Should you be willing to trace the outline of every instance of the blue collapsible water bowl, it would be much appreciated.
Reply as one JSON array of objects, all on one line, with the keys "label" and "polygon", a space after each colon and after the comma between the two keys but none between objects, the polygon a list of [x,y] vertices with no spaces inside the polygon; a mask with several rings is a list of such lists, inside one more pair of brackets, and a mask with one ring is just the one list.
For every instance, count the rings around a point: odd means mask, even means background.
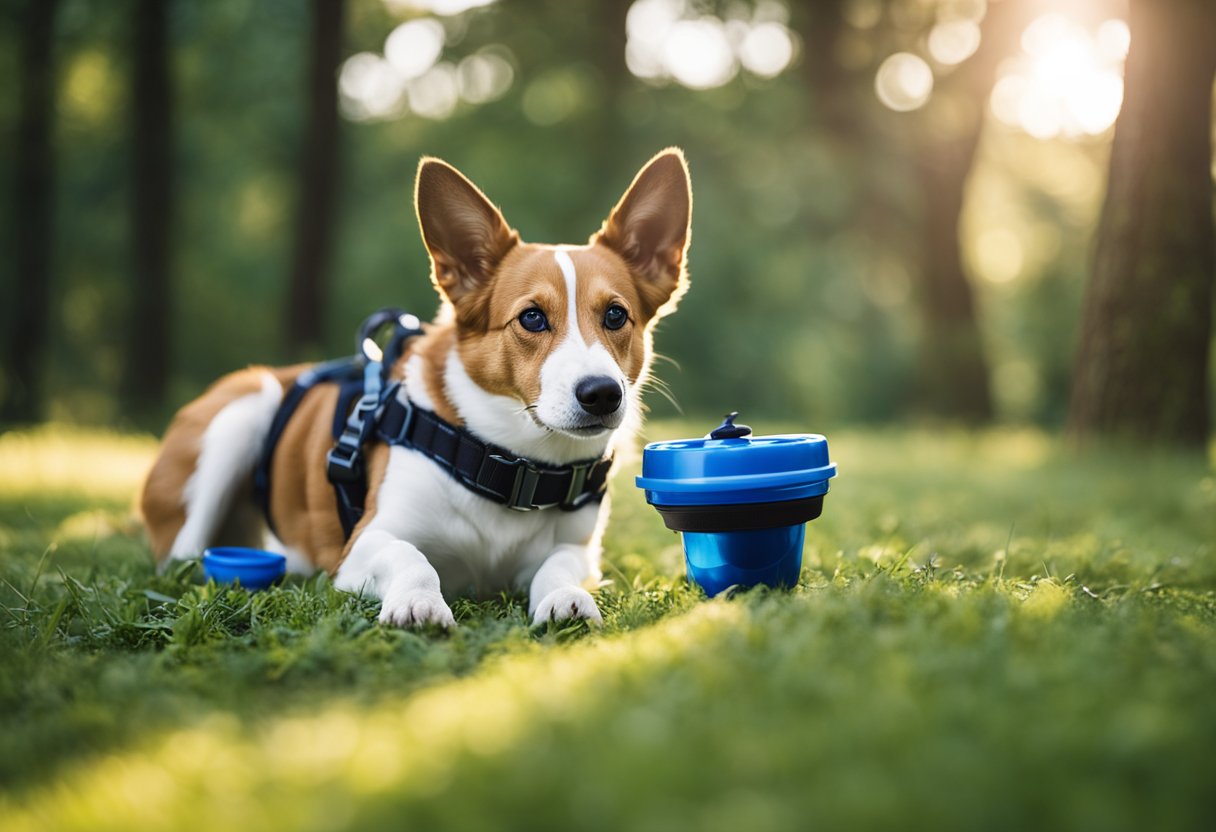
[{"label": "blue collapsible water bowl", "polygon": [[642,475],[635,481],[662,516],[667,527],[682,534],[688,577],[711,597],[732,586],[792,587],[797,583],[801,568],[806,523],[820,515],[829,480],[836,475],[836,466],[829,458],[826,438],[816,433],[752,437],[749,427],[733,424],[733,414],[706,438],[650,443],[644,449]]},{"label": "blue collapsible water bowl", "polygon": [[773,587],[791,588],[797,584],[801,569],[806,524],[797,524],[788,526],[733,532],[704,533],[682,532],[688,576],[711,597],[731,586],[753,586],[761,584]]},{"label": "blue collapsible water bowl", "polygon": [[283,577],[286,570],[286,558],[282,555],[259,549],[242,547],[214,547],[206,549],[202,559],[205,578],[221,584],[239,583],[244,588],[254,590],[265,589]]}]

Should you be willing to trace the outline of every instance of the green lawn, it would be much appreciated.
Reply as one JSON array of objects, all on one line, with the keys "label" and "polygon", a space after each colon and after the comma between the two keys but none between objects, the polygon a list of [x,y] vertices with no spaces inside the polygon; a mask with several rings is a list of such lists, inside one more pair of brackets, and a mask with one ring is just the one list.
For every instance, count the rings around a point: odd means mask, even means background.
[{"label": "green lawn", "polygon": [[[802,584],[790,594],[754,592],[708,603],[682,584],[679,545],[632,486],[632,471],[616,480],[598,633],[579,625],[531,632],[521,597],[453,607],[462,626],[450,635],[386,630],[375,623],[376,605],[335,591],[319,578],[255,595],[198,584],[189,570],[158,578],[129,507],[153,447],[151,439],[47,429],[0,436],[0,824],[3,830],[101,829],[237,830],[410,828],[614,830],[691,828],[735,832],[812,828],[1028,829],[1212,828],[1216,815],[1216,479],[1211,465],[1178,457],[1109,451],[1080,458],[1041,433],[848,433],[829,437],[841,473],[808,535]],[[662,423],[648,431],[655,438],[688,434],[689,427]]]}]

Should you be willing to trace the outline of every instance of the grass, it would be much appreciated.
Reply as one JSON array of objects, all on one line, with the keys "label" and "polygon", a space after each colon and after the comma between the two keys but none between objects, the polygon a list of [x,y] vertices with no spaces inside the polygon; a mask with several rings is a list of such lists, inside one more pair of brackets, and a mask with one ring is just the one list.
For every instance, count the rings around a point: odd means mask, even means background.
[{"label": "grass", "polygon": [[[1216,817],[1210,761],[1216,742],[1216,487],[1212,465],[1169,455],[1124,451],[1077,457],[1050,438],[1034,432],[846,434],[830,438],[842,474],[808,535],[802,584],[790,593],[751,592],[708,602],[682,584],[678,542],[622,475],[614,483],[614,520],[606,539],[609,583],[598,594],[606,625],[594,633],[583,624],[529,630],[523,597],[453,605],[461,627],[452,633],[394,631],[375,624],[376,604],[335,591],[320,577],[257,594],[201,584],[190,567],[158,578],[128,506],[154,446],[150,439],[51,428],[0,437],[0,829],[361,829],[379,826],[564,829],[1017,828],[1210,828]],[[688,426],[653,425],[651,436],[685,435]]]}]

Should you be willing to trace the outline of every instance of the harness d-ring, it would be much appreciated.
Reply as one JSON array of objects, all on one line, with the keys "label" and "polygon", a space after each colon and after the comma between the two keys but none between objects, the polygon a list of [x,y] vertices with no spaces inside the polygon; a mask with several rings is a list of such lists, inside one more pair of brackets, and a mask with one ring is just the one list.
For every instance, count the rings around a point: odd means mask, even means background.
[{"label": "harness d-ring", "polygon": [[376,334],[385,327],[392,325],[395,333],[405,332],[411,334],[418,334],[422,332],[420,318],[399,308],[387,307],[378,310],[364,320],[356,334],[356,350],[367,362],[381,362],[384,358],[384,352],[375,339]]}]

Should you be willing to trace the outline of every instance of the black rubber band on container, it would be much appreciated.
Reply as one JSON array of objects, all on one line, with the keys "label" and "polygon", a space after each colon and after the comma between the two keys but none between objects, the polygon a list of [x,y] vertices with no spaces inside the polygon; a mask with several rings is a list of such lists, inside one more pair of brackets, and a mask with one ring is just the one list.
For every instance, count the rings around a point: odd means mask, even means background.
[{"label": "black rubber band on container", "polygon": [[817,518],[822,513],[823,495],[803,499],[763,503],[746,503],[722,505],[653,506],[659,511],[668,529],[684,532],[725,532],[754,530],[801,524]]}]

